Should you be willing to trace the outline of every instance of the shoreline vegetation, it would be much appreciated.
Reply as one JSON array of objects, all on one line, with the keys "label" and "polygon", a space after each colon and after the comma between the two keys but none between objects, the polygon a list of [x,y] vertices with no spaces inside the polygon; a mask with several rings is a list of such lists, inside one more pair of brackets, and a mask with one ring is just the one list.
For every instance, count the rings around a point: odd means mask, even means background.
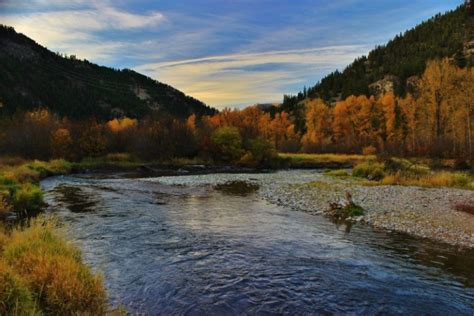
[{"label": "shoreline vegetation", "polygon": [[[0,299],[8,303],[0,307],[0,312],[27,312],[32,314],[44,312],[75,312],[106,311],[106,296],[100,275],[92,272],[82,261],[79,250],[67,242],[66,235],[54,219],[39,214],[44,206],[43,197],[39,184],[40,180],[50,176],[78,173],[125,172],[159,175],[214,172],[253,172],[266,170],[243,164],[224,165],[214,164],[209,160],[197,159],[176,159],[164,161],[143,161],[121,153],[74,162],[58,159],[46,162],[37,160],[30,161],[19,158],[3,158],[0,162],[0,213],[4,219],[13,216],[26,216],[26,225],[0,225],[0,277],[4,286],[0,288]],[[419,187],[436,187],[443,194],[450,194],[449,188],[461,188],[466,192],[474,189],[474,177],[470,171],[454,171],[455,161],[412,160],[393,158],[380,159],[373,155],[313,154],[278,154],[280,168],[304,168],[327,169],[324,173],[329,179],[335,179],[336,183],[326,182],[314,182],[283,192],[276,192],[280,204],[303,210],[313,209],[318,213],[332,214],[340,219],[362,221],[374,226],[408,233],[441,241],[468,247],[474,246],[474,238],[461,234],[462,242],[452,236],[451,227],[442,227],[447,223],[453,227],[453,218],[466,219],[474,201],[456,199],[456,211],[448,210],[442,216],[448,219],[444,222],[436,221],[442,229],[432,234],[419,227],[421,221],[415,217],[408,219],[396,209],[387,208],[382,212],[376,212],[364,202],[359,204],[362,188],[369,190],[371,195],[380,198],[380,192],[392,188],[417,186],[416,193],[412,198],[409,194],[404,197],[415,204],[422,202],[417,200],[424,195]],[[331,208],[331,202],[347,192],[353,192],[355,204],[350,197],[349,203]],[[69,262],[64,268],[58,269],[58,262]],[[423,210],[424,214],[431,211],[439,215],[440,210]],[[411,211],[411,216],[419,209],[415,206]],[[331,199],[327,199],[327,191],[331,191]],[[388,197],[393,198],[393,194],[385,192]],[[64,285],[59,281],[69,279]],[[70,296],[60,296],[66,291]],[[305,204],[303,208],[295,206]],[[438,169],[430,168],[430,164]]]}]

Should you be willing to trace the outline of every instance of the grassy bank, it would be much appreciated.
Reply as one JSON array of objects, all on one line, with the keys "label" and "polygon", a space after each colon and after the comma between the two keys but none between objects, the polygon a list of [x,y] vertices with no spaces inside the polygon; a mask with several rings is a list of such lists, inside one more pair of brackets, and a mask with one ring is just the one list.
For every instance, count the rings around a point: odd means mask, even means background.
[{"label": "grassy bank", "polygon": [[103,157],[85,159],[79,162],[69,162],[62,159],[52,160],[47,162],[43,161],[27,161],[17,158],[4,158],[0,160],[0,217],[5,216],[10,212],[14,211],[20,214],[33,214],[41,210],[44,205],[42,193],[39,184],[40,180],[46,177],[56,175],[61,175],[80,172],[87,170],[108,170],[123,171],[132,170],[143,167],[161,166],[174,167],[180,167],[188,165],[205,164],[206,161],[195,159],[177,159],[162,161],[148,161],[146,162],[134,159],[129,154],[110,154]]},{"label": "grassy bank", "polygon": [[[83,262],[79,250],[66,241],[65,235],[54,220],[40,216],[30,220],[25,225],[12,228],[0,224],[0,315],[24,315],[59,314],[63,315],[90,314],[104,314],[106,305],[106,296],[101,277],[93,274]],[[40,210],[44,205],[42,192],[38,183],[43,177],[69,173],[78,166],[63,160],[53,160],[48,162],[36,161],[24,161],[20,159],[5,158],[0,161],[0,215],[5,216],[13,210],[21,214],[31,214]]]},{"label": "grassy bank", "polygon": [[294,153],[280,153],[279,156],[287,161],[288,166],[292,168],[352,168],[355,164],[375,158],[375,156],[354,155],[342,154],[316,154]]},{"label": "grassy bank", "polygon": [[[357,163],[354,167],[352,173],[352,177],[358,179],[363,179],[362,184],[371,185],[397,185],[427,187],[447,187],[474,190],[474,175],[472,171],[459,171],[452,169],[435,169],[430,167],[429,164],[417,161],[411,161],[407,159],[393,158],[382,160],[370,159]],[[339,169],[335,170],[328,170],[325,174],[330,176],[341,177],[350,177],[351,175],[346,170]]]},{"label": "grassy bank", "polygon": [[0,232],[0,315],[39,315],[43,314],[62,315],[100,315],[105,312],[106,304],[106,296],[101,276],[93,274],[83,262],[79,250],[74,246],[67,242],[63,233],[54,220],[40,216],[32,220],[26,228],[16,228],[8,231],[4,229]]}]

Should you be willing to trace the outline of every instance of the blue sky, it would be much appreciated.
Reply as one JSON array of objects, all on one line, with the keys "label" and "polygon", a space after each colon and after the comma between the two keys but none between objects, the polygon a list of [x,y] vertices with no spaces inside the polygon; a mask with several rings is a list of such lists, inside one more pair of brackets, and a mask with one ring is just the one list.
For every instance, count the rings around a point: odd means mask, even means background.
[{"label": "blue sky", "polygon": [[131,68],[175,87],[217,108],[240,107],[255,103],[280,102],[284,93],[296,93],[304,86],[311,86],[334,69],[342,69],[356,57],[366,54],[376,45],[383,44],[397,34],[438,13],[453,9],[463,1],[413,0],[409,1],[393,0],[366,1],[358,0],[181,0],[115,0],[0,0],[0,23],[10,25],[53,51],[69,54],[115,68]]}]

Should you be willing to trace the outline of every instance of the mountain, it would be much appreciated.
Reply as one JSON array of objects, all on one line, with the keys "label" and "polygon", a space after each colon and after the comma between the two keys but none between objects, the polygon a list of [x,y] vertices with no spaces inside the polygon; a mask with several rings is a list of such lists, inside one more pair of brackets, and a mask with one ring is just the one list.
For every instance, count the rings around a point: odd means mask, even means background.
[{"label": "mountain", "polygon": [[39,107],[46,107],[59,115],[77,119],[91,117],[106,119],[119,116],[126,116],[136,118],[140,118],[157,110],[178,117],[186,117],[194,113],[199,115],[216,113],[216,110],[170,86],[128,69],[119,70],[97,65],[85,60],[77,60],[75,56],[65,57],[50,51],[26,36],[18,33],[11,27],[0,25],[0,114],[13,113],[18,110],[27,110]]},{"label": "mountain", "polygon": [[377,47],[367,55],[357,59],[341,72],[335,71],[324,78],[314,86],[301,92],[294,96],[285,96],[283,104],[280,108],[272,110],[295,112],[299,108],[298,104],[306,98],[321,98],[332,104],[351,95],[378,95],[385,92],[393,92],[397,95],[403,95],[410,91],[416,83],[417,76],[423,73],[427,60],[448,57],[462,67],[474,65],[474,6],[470,0],[455,10],[440,14],[397,36],[385,45]]}]

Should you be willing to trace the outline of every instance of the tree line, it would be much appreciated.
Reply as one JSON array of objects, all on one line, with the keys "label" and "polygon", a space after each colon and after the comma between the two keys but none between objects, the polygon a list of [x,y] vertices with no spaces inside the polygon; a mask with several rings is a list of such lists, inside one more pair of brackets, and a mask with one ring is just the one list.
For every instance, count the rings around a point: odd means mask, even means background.
[{"label": "tree line", "polygon": [[428,60],[446,58],[452,58],[459,67],[474,66],[474,56],[465,53],[465,47],[474,37],[474,6],[470,2],[444,14],[438,14],[432,18],[407,31],[396,36],[385,45],[378,46],[367,55],[358,58],[341,72],[337,70],[325,77],[314,86],[307,88],[295,95],[286,95],[283,104],[287,111],[295,108],[299,102],[308,97],[314,98],[319,97],[328,102],[335,98],[346,98],[352,95],[369,95],[369,85],[389,75],[395,76],[395,95],[402,96],[409,92],[407,81],[411,76],[419,76],[423,73]]},{"label": "tree line", "polygon": [[63,158],[74,160],[111,153],[129,153],[141,159],[169,159],[175,157],[202,157],[225,162],[240,162],[248,164],[269,164],[276,156],[276,152],[297,152],[320,153],[330,152],[383,154],[412,157],[416,156],[473,160],[474,148],[474,68],[460,68],[447,59],[429,61],[419,81],[416,91],[403,97],[387,94],[380,97],[351,96],[332,105],[319,98],[308,98],[299,103],[303,113],[303,127],[297,131],[295,116],[288,112],[267,113],[254,106],[239,110],[226,109],[213,115],[191,115],[186,120],[158,112],[138,120],[125,117],[108,121],[99,121],[95,119],[75,120],[60,117],[45,109],[17,113],[0,121],[0,153],[40,159]]}]

